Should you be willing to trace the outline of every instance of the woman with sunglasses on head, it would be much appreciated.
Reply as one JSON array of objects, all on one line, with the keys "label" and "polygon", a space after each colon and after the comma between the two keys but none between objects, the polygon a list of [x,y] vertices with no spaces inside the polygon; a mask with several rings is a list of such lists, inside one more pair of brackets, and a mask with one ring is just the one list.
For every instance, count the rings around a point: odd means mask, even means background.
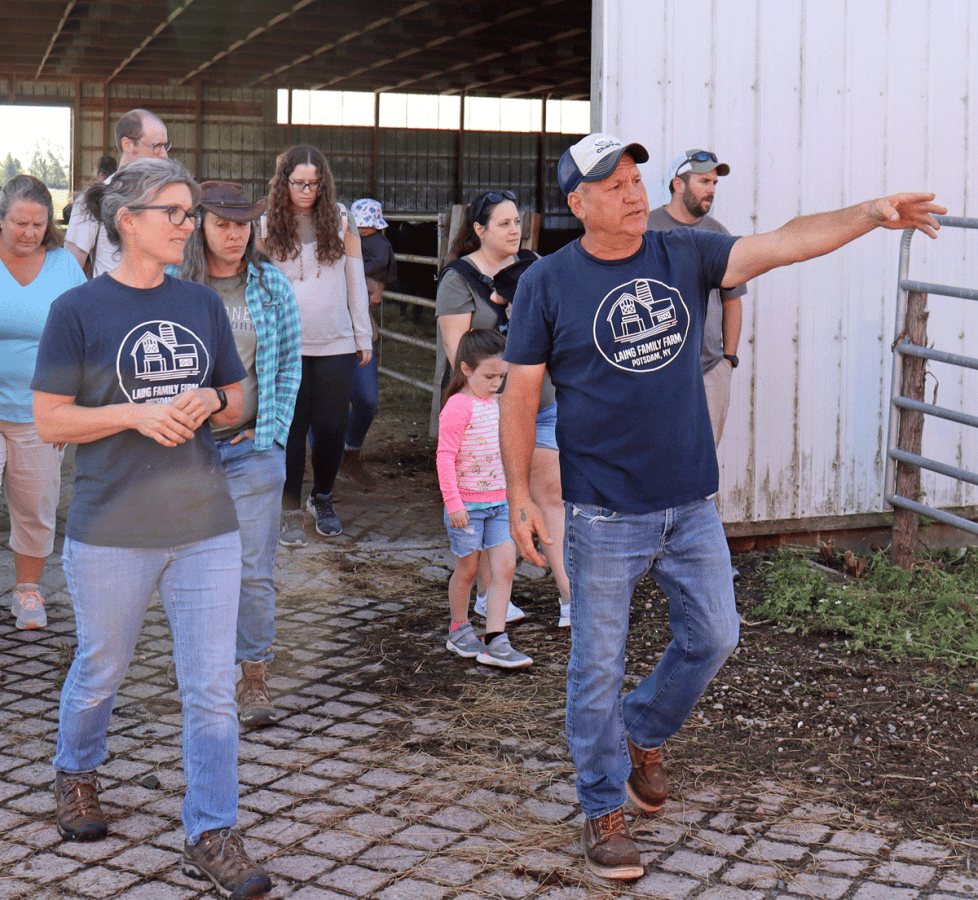
[{"label": "woman with sunglasses on head", "polygon": [[109,184],[92,184],[85,193],[86,206],[122,254],[115,269],[63,294],[53,304],[40,343],[33,382],[35,419],[42,440],[78,443],[74,493],[67,520],[63,564],[76,618],[78,646],[62,691],[56,756],[54,760],[57,828],[65,840],[90,841],[105,838],[108,827],[99,803],[96,769],[107,757],[107,731],[116,693],[124,679],[153,593],[158,589],[171,626],[183,719],[183,762],[187,786],[181,814],[186,833],[181,869],[190,876],[211,880],[225,896],[252,897],[271,889],[268,874],[248,857],[236,832],[238,723],[234,686],[235,629],[241,572],[241,546],[235,512],[209,426],[229,426],[241,418],[243,370],[222,302],[211,289],[164,274],[165,265],[181,263],[186,242],[196,226],[199,189],[183,166],[167,160],[136,160],[119,171]]},{"label": "woman with sunglasses on head", "polygon": [[334,181],[325,157],[317,149],[302,144],[280,155],[272,182],[263,238],[265,251],[291,281],[300,312],[302,327],[302,375],[286,452],[286,470],[280,543],[286,546],[307,546],[300,500],[305,469],[307,434],[312,433],[311,457],[314,483],[306,506],[315,517],[317,533],[329,537],[342,533],[342,525],[332,505],[332,488],[344,453],[351,389],[356,365],[368,365],[372,356],[372,328],[359,234],[349,221],[346,209],[336,202]]},{"label": "woman with sunglasses on head", "polygon": [[[492,327],[505,334],[508,329],[508,310],[520,275],[539,256],[532,251],[521,249],[521,220],[514,192],[507,190],[492,190],[479,195],[466,207],[466,220],[452,244],[451,261],[441,273],[436,298],[437,334],[436,347],[436,374],[443,387],[447,384],[461,336],[471,329]],[[560,596],[559,627],[569,626],[569,585],[564,571],[562,543],[564,512],[560,489],[559,462],[555,437],[556,407],[553,385],[546,378],[541,396],[531,474],[531,493],[544,515],[554,543],[543,548],[555,578]],[[487,573],[481,568],[474,612],[484,617],[489,586]],[[525,617],[522,611],[510,601],[506,622],[514,622]],[[437,420],[439,407],[438,391],[433,404],[433,422]]]}]

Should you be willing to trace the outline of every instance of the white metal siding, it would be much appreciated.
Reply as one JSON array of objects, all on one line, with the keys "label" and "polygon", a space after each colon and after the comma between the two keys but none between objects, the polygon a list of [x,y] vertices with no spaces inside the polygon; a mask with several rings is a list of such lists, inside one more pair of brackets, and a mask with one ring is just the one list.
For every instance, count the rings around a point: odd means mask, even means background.
[{"label": "white metal siding", "polygon": [[[732,169],[720,182],[712,213],[735,234],[767,231],[800,214],[836,208],[899,190],[933,190],[952,215],[977,216],[978,130],[978,2],[950,0],[595,0],[593,128],[643,142],[652,157],[643,169],[652,205],[662,202],[666,163],[690,146],[713,149]],[[862,513],[884,509],[882,486],[900,232],[878,230],[832,255],[767,274],[749,284],[731,407],[720,452],[722,516],[730,522]],[[919,234],[913,238],[911,278],[978,287],[978,233],[944,230],[935,244]],[[929,334],[934,346],[978,356],[978,304],[931,296]],[[957,465],[978,469],[978,434],[927,417],[923,453]],[[932,364],[928,401],[936,387],[939,404],[978,414],[978,374]],[[924,473],[927,502],[948,505],[978,503],[978,489]]]}]

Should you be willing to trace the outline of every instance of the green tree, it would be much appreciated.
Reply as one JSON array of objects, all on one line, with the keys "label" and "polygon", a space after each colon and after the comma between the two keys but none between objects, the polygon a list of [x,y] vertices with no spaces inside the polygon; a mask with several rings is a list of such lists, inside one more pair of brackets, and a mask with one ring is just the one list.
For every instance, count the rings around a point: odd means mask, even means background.
[{"label": "green tree", "polygon": [[8,151],[7,156],[0,165],[0,183],[4,184],[16,175],[24,171],[20,159],[15,157]]},{"label": "green tree", "polygon": [[68,189],[67,165],[64,148],[60,145],[54,144],[49,138],[43,138],[34,143],[31,160],[27,172],[45,183],[49,188],[60,189]]}]

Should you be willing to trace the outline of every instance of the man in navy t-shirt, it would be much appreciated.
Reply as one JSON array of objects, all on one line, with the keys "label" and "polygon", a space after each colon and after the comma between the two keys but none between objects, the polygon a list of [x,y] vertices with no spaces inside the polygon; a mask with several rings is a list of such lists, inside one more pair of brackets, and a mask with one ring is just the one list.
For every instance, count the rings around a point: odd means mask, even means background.
[{"label": "man in navy t-shirt", "polygon": [[[528,487],[538,397],[545,370],[552,376],[557,398],[562,490],[567,517],[565,563],[571,586],[572,649],[568,668],[567,735],[577,774],[577,792],[587,820],[582,841],[586,863],[599,876],[616,879],[635,879],[644,872],[622,810],[626,794],[645,812],[658,811],[668,795],[660,748],[679,728],[737,642],[739,629],[725,536],[713,498],[718,486],[718,469],[700,362],[708,294],[715,288],[731,289],[770,269],[825,254],[875,228],[917,228],[934,237],[938,207],[930,194],[899,194],[834,212],[796,219],[774,232],[741,238],[684,228],[647,234],[648,201],[637,164],[649,160],[644,146],[593,133],[566,151],[557,167],[560,185],[585,230],[584,238],[533,264],[519,283],[505,355],[511,365],[501,405],[501,439],[513,536],[522,554],[537,566],[545,563],[532,538],[551,541]],[[630,601],[635,585],[649,569],[668,598],[673,638],[653,672],[625,697],[621,697]]]}]

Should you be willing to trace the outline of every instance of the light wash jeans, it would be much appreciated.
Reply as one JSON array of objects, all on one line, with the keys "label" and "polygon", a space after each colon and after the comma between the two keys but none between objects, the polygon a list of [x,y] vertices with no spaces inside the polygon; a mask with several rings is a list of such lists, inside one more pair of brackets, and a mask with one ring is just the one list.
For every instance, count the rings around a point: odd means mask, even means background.
[{"label": "light wash jeans", "polygon": [[234,503],[239,524],[242,549],[242,567],[236,641],[235,661],[269,661],[273,658],[272,647],[275,635],[275,600],[274,567],[279,537],[282,490],[285,478],[285,449],[276,443],[266,450],[256,451],[253,439],[245,438],[233,445],[228,438],[216,442],[230,493]]},{"label": "light wash jeans", "polygon": [[[648,514],[619,513],[596,506],[566,503],[565,565],[571,588],[572,649],[568,668],[566,726],[569,748],[576,768],[578,797],[587,819],[600,817],[621,807],[626,799],[625,783],[632,769],[625,734],[643,749],[658,747],[679,729],[717,671],[737,645],[740,621],[735,606],[729,551],[714,500],[707,499]],[[625,697],[621,698],[631,598],[636,584],[649,570],[669,600],[669,620],[673,637],[652,673]]]},{"label": "light wash jeans", "polygon": [[70,773],[94,771],[107,757],[107,730],[116,693],[126,674],[154,589],[158,587],[170,624],[183,718],[183,761],[187,787],[181,815],[188,839],[195,843],[203,831],[236,825],[238,794],[237,767],[238,727],[234,675],[234,637],[230,625],[236,618],[241,569],[241,549],[238,531],[194,543],[165,549],[138,549],[95,546],[65,539],[63,565],[75,612],[78,646],[62,691],[55,769]]}]

